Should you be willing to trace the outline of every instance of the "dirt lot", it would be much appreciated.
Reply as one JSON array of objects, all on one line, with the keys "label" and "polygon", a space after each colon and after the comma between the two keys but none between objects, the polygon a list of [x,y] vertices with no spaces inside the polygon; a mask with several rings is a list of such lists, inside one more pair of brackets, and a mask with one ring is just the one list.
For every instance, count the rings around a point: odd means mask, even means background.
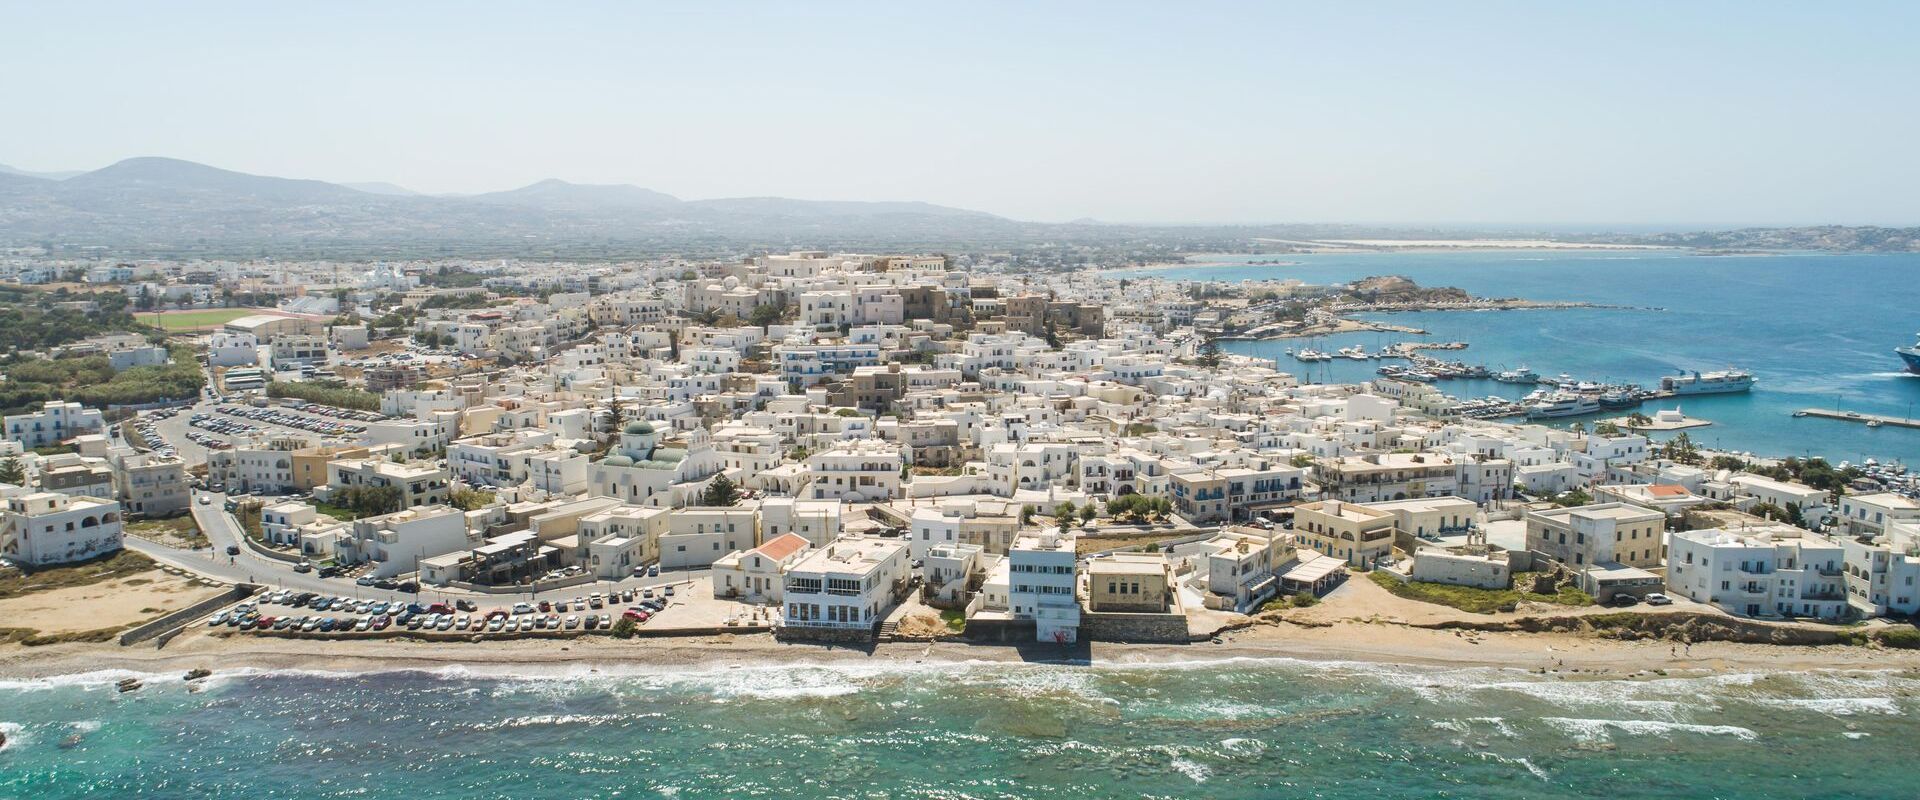
[{"label": "dirt lot", "polygon": [[155,569],[128,576],[80,586],[49,589],[0,600],[0,619],[5,627],[34,629],[43,634],[59,634],[128,626],[191,604],[219,593],[219,589],[194,584],[186,579]]}]

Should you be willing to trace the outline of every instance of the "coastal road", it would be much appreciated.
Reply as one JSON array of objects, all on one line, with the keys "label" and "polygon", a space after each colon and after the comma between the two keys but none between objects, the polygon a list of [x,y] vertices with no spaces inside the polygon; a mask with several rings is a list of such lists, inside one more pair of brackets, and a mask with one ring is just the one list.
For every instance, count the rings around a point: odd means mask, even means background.
[{"label": "coastal road", "polygon": [[[418,595],[359,585],[349,578],[319,578],[316,572],[296,572],[291,564],[261,555],[241,539],[246,535],[235,516],[225,511],[225,494],[204,492],[195,494],[191,503],[194,519],[211,544],[211,549],[193,550],[171,547],[135,537],[126,537],[126,546],[159,562],[214,579],[232,583],[253,583],[272,588],[314,592],[360,599],[417,602],[469,599],[486,608],[527,601],[571,599],[614,589],[642,589],[684,584],[704,569],[663,571],[660,576],[596,582],[535,593],[528,592],[489,594],[424,586]],[[238,554],[228,555],[228,547],[238,547]]]}]

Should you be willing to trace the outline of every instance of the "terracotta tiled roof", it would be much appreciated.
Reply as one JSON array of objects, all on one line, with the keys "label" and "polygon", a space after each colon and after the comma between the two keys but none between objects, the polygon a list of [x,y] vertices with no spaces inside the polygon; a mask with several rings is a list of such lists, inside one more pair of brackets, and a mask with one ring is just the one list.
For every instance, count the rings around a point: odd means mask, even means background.
[{"label": "terracotta tiled roof", "polygon": [[794,533],[789,532],[781,535],[765,543],[756,549],[758,553],[776,561],[783,560],[796,552],[809,546],[808,540]]}]

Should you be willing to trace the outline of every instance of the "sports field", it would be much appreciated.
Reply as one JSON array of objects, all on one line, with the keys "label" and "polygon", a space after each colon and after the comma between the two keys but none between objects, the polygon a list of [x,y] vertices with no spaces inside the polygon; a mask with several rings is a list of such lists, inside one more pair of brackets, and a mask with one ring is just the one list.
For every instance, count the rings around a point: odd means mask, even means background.
[{"label": "sports field", "polygon": [[225,308],[216,309],[156,312],[138,312],[135,316],[139,322],[170,331],[185,331],[212,328],[242,317],[257,314],[277,314],[273,310],[250,308]]}]

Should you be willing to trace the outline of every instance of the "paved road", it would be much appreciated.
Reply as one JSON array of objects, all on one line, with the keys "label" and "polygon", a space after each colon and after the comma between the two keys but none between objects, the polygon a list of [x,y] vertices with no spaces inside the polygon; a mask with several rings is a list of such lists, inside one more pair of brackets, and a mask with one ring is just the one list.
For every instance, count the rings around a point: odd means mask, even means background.
[{"label": "paved road", "polygon": [[[296,573],[292,564],[263,556],[241,541],[244,533],[236,517],[224,510],[225,494],[196,492],[192,507],[195,520],[211,544],[211,549],[185,550],[127,536],[127,547],[163,563],[218,580],[235,583],[246,582],[274,588],[313,592],[364,599],[444,601],[469,598],[485,608],[527,601],[571,599],[614,589],[649,588],[683,584],[707,570],[675,570],[650,578],[628,578],[618,581],[600,581],[536,593],[488,594],[424,586],[418,595],[359,585],[349,578],[319,578],[316,572]],[[238,554],[227,555],[228,547],[238,547]]]}]

